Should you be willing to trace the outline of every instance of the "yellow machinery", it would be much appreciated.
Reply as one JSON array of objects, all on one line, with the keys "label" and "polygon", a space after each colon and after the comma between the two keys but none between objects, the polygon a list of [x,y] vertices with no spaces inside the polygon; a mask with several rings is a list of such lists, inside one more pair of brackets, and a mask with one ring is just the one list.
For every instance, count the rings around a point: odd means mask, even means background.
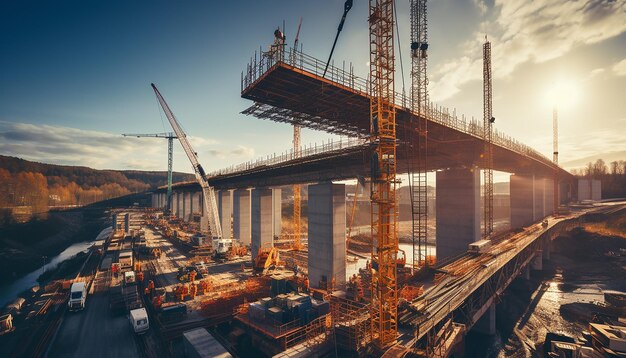
[{"label": "yellow machinery", "polygon": [[279,252],[277,248],[273,247],[271,243],[267,243],[260,247],[257,256],[254,261],[254,271],[258,273],[265,273],[269,268],[279,266],[280,262],[279,257]]}]

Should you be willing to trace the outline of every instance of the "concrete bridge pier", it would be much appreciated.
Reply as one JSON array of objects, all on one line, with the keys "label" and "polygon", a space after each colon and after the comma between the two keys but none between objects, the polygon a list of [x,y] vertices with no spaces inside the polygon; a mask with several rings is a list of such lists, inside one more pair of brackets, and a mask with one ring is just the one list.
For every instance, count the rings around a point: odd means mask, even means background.
[{"label": "concrete bridge pier", "polygon": [[550,260],[551,252],[551,246],[552,246],[550,238],[548,237],[542,244],[542,258],[545,260]]},{"label": "concrete bridge pier", "polygon": [[251,192],[251,249],[252,259],[255,259],[261,247],[268,243],[273,243],[273,239],[275,235],[276,221],[277,213],[275,209],[274,199],[281,196],[273,191],[280,191],[280,189],[260,188],[254,188]]},{"label": "concrete bridge pier", "polygon": [[474,325],[471,329],[481,334],[490,335],[496,335],[496,304],[492,302],[480,318]]},{"label": "concrete bridge pier", "polygon": [[192,203],[192,213],[194,214],[198,214],[202,216],[204,215],[204,209],[202,193],[201,191],[197,191],[192,194],[192,199],[191,197]]},{"label": "concrete bridge pier", "polygon": [[251,189],[236,189],[233,193],[233,238],[240,241],[243,245],[250,245],[251,241]]},{"label": "concrete bridge pier", "polygon": [[533,222],[536,222],[544,217],[544,179],[539,179],[533,176],[533,189],[534,199],[533,206],[534,204],[533,213]]},{"label": "concrete bridge pier", "polygon": [[511,229],[521,228],[530,224],[533,222],[535,215],[534,216],[535,205],[534,180],[533,176],[527,176],[516,174],[510,176],[510,223]]},{"label": "concrete bridge pier", "polygon": [[274,213],[274,237],[279,237],[282,233],[282,189],[272,189],[272,205]]},{"label": "concrete bridge pier", "polygon": [[217,201],[218,210],[222,232],[222,237],[225,239],[230,239],[232,236],[232,228],[231,223],[233,208],[233,197],[230,190],[219,190],[217,197]]},{"label": "concrete bridge pier", "polygon": [[334,184],[330,182],[326,182],[308,186],[308,271],[311,288],[327,288],[319,283],[323,281],[334,286],[343,285],[346,281],[346,217],[345,184]]},{"label": "concrete bridge pier", "polygon": [[554,181],[551,179],[543,179],[543,217],[545,217],[553,214],[554,210]]},{"label": "concrete bridge pier", "polygon": [[179,217],[179,192],[173,192],[172,195],[172,214],[176,216],[177,217]]},{"label": "concrete bridge pier", "polygon": [[439,171],[436,174],[436,225],[437,229],[436,238],[437,261],[450,257],[455,256],[467,250],[470,243],[480,240],[480,171],[476,169],[469,169],[464,168]]},{"label": "concrete bridge pier", "polygon": [[186,221],[191,221],[192,206],[191,193],[192,192],[184,192],[183,195],[183,200],[184,204],[183,211],[183,219]]}]

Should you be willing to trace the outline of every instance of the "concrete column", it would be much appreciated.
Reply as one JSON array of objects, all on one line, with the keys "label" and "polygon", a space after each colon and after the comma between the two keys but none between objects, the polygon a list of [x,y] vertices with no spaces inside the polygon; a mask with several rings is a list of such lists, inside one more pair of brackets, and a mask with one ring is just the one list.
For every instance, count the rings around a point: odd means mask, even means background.
[{"label": "concrete column", "polygon": [[192,213],[202,215],[203,211],[202,192],[198,191],[192,194]]},{"label": "concrete column", "polygon": [[184,213],[184,197],[182,192],[178,192],[180,193],[177,193],[177,217],[182,218]]},{"label": "concrete column", "polygon": [[171,214],[177,216],[178,214],[178,196],[177,192],[172,192],[171,201],[172,208],[171,209]]},{"label": "concrete column", "polygon": [[329,182],[308,186],[308,272],[311,287],[320,288],[319,282],[325,280],[329,285],[334,281],[335,287],[345,284],[346,278],[346,219],[345,184],[333,184]]},{"label": "concrete column", "polygon": [[258,254],[259,248],[268,243],[273,243],[274,231],[274,218],[275,214],[272,203],[272,189],[268,188],[254,188],[251,192],[251,249],[252,259],[254,260]]},{"label": "concrete column", "polygon": [[282,189],[272,189],[272,203],[274,214],[274,229],[273,227],[275,237],[279,237],[282,233],[282,199],[281,201],[282,193]]},{"label": "concrete column", "polygon": [[533,187],[534,182],[532,176],[524,176],[515,174],[510,176],[510,213],[511,217],[510,222],[511,229],[521,228],[530,224],[533,222],[534,202],[534,192]]},{"label": "concrete column", "polygon": [[523,270],[522,274],[525,279],[528,280],[530,279],[530,265],[526,265],[526,266]]},{"label": "concrete column", "polygon": [[233,202],[233,198],[230,190],[220,190],[218,197],[218,207],[220,220],[222,228],[222,232],[223,238],[228,239],[232,238],[232,223],[231,225]]},{"label": "concrete column", "polygon": [[186,194],[185,192],[185,220],[187,221],[191,221],[193,212],[192,209],[193,204],[192,201],[192,194],[191,192],[187,192]]},{"label": "concrete column", "polygon": [[480,239],[480,170],[452,169],[436,172],[436,255],[438,261],[450,257],[455,256],[467,250],[469,244]]},{"label": "concrete column", "polygon": [[158,195],[157,193],[153,193],[152,195],[151,193],[151,207],[154,208],[158,207],[158,205],[157,201]]},{"label": "concrete column", "polygon": [[233,238],[239,240],[243,244],[248,246],[251,242],[251,191],[248,189],[238,189],[233,191]]},{"label": "concrete column", "polygon": [[543,218],[544,208],[544,179],[533,178],[534,194],[534,199],[533,222],[538,221]]},{"label": "concrete column", "polygon": [[543,179],[543,206],[544,210],[543,213],[543,217],[545,217],[553,214],[554,210],[554,181],[551,179]]},{"label": "concrete column", "polygon": [[489,335],[496,335],[496,307],[495,303],[492,303],[487,310],[483,315],[475,324],[472,329],[477,332],[482,334]]}]

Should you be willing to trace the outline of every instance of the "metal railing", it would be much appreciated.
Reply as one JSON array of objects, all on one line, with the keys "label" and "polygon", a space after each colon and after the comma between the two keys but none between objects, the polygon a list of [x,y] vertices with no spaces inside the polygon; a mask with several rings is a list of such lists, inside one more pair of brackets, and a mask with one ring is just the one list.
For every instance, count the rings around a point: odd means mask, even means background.
[{"label": "metal railing", "polygon": [[[241,89],[242,93],[258,81],[275,66],[281,63],[312,74],[321,78],[326,63],[293,48],[285,47],[281,50],[272,50],[265,52],[260,49],[250,61],[245,72],[241,72]],[[473,118],[468,121],[465,116],[458,117],[456,112],[435,104],[431,102],[422,115],[431,121],[459,131],[479,139],[483,138],[483,124]],[[348,87],[354,91],[371,98],[369,81],[353,74],[353,65],[348,65],[347,71],[344,61],[341,69],[331,64],[324,78],[342,86]],[[554,162],[539,152],[496,129],[495,129],[492,136],[493,144],[538,161],[549,166],[553,166]],[[211,175],[223,175],[275,164],[294,159],[293,151],[279,155],[269,156],[213,172]],[[303,151],[302,156],[318,154],[350,146],[365,144],[363,139],[350,139],[346,141],[324,143],[322,146],[309,147],[308,151]],[[393,100],[395,104],[412,112],[410,98],[403,94],[396,92]]]},{"label": "metal railing", "polygon": [[320,144],[317,143],[306,145],[297,153],[292,149],[279,154],[268,155],[265,157],[239,164],[217,170],[207,174],[210,177],[224,175],[252,170],[277,164],[300,158],[356,147],[363,145],[368,142],[366,140],[357,138],[342,138],[339,140],[330,139]]}]

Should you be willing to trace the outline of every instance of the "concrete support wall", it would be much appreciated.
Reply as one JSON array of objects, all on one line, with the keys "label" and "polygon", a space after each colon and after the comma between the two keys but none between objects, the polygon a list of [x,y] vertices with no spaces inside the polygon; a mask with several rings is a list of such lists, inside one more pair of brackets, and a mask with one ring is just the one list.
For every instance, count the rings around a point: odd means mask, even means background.
[{"label": "concrete support wall", "polygon": [[187,221],[191,221],[192,207],[191,192],[185,192],[184,195],[184,220]]},{"label": "concrete support wall", "polygon": [[203,214],[204,208],[202,200],[202,192],[198,191],[199,192],[194,192],[192,195],[192,211],[194,214],[198,214],[202,215]]},{"label": "concrete support wall", "polygon": [[231,222],[232,218],[233,198],[230,190],[220,190],[218,196],[218,208],[219,214],[222,230],[222,234],[223,238],[228,239],[232,238],[232,224]]},{"label": "concrete support wall", "polygon": [[272,204],[274,212],[274,236],[279,237],[282,233],[282,203],[281,199],[282,195],[282,189],[272,189]]},{"label": "concrete support wall", "polygon": [[544,208],[544,179],[535,178],[533,182],[534,188],[534,202],[533,219],[533,223],[543,218]]},{"label": "concrete support wall", "polygon": [[582,201],[589,200],[597,201],[602,199],[601,192],[601,181],[596,179],[578,179],[578,201]]},{"label": "concrete support wall", "polygon": [[249,245],[251,242],[251,191],[248,189],[238,189],[233,191],[233,238],[239,240],[242,244]]},{"label": "concrete support wall", "polygon": [[322,183],[308,186],[308,272],[311,287],[320,288],[320,281],[325,280],[328,284],[343,285],[346,280],[346,217],[345,184]]},{"label": "concrete support wall", "polygon": [[172,214],[176,216],[178,216],[178,192],[173,192],[172,195],[171,199],[172,201]]},{"label": "concrete support wall", "polygon": [[545,217],[553,214],[554,210],[554,181],[551,179],[543,179],[543,217]]},{"label": "concrete support wall", "polygon": [[436,239],[436,255],[438,261],[445,258],[455,256],[467,250],[469,244],[480,239],[480,170],[452,169],[437,172],[436,177],[436,224],[437,228]]},{"label": "concrete support wall", "polygon": [[539,252],[538,251],[533,259],[532,258],[531,265],[531,269],[534,270],[539,271],[543,270],[543,253],[544,252],[540,251]]},{"label": "concrete support wall", "polygon": [[535,197],[533,187],[534,189],[534,181],[532,176],[524,176],[515,174],[510,176],[510,209],[511,215],[510,224],[512,229],[520,228],[528,225],[532,223],[534,218],[534,201]]},{"label": "concrete support wall", "polygon": [[251,252],[253,261],[256,258],[259,248],[265,244],[269,243],[273,243],[274,231],[274,217],[275,211],[273,210],[272,189],[268,188],[254,188],[251,193],[251,221],[252,225],[251,230]]},{"label": "concrete support wall", "polygon": [[182,218],[184,213],[184,196],[182,192],[178,192],[180,193],[177,193],[177,217]]}]

